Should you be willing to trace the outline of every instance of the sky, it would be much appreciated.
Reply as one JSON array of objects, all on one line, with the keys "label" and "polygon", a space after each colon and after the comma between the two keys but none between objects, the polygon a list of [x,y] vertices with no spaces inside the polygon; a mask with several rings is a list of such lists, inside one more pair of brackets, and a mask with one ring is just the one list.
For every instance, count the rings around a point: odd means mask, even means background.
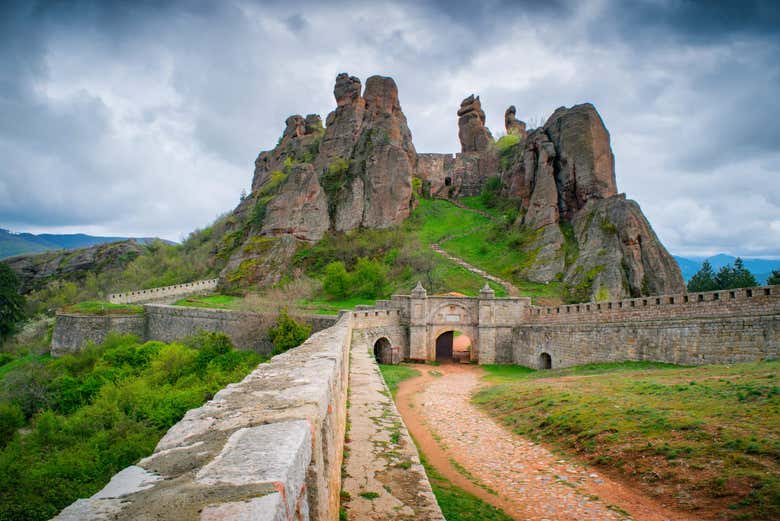
[{"label": "sky", "polygon": [[673,254],[704,255],[722,252],[751,257],[780,256],[780,1],[731,2],[666,0],[608,1],[423,1],[359,2],[192,0],[179,2],[125,1],[0,2],[0,226],[15,231],[161,237],[177,241],[233,208],[250,185],[254,161],[260,151],[273,148],[290,114],[326,114],[335,108],[332,84],[340,71],[363,79],[374,74],[393,76],[418,152],[458,152],[456,111],[463,97],[479,94],[493,135],[502,135],[504,109],[515,104],[518,117],[538,127],[557,107],[592,101],[610,130],[619,191],[638,201],[663,243]]}]

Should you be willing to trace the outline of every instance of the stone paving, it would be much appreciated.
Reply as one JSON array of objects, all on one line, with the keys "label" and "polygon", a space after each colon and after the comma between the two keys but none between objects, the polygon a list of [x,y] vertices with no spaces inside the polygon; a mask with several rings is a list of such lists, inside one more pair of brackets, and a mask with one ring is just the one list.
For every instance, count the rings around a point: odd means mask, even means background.
[{"label": "stone paving", "polygon": [[511,433],[470,403],[470,397],[478,386],[481,373],[476,368],[447,365],[438,369],[444,375],[433,379],[414,401],[425,422],[447,454],[459,464],[472,482],[491,491],[513,504],[514,508],[509,514],[516,519],[541,521],[588,520],[598,521],[636,519],[659,521],[677,521],[691,518],[667,510],[623,485],[584,467],[562,459],[540,445]]},{"label": "stone paving", "polygon": [[373,356],[363,347],[353,347],[351,355],[347,443],[345,447],[345,473],[343,482],[342,505],[351,521],[417,520],[444,521],[443,517],[431,489],[415,447],[385,385]]}]

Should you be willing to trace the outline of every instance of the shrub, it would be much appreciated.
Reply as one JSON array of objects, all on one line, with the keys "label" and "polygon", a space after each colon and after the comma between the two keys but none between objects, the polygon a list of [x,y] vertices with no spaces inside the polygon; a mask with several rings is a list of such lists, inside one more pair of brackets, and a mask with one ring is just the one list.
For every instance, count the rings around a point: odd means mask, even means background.
[{"label": "shrub", "polygon": [[496,147],[499,155],[501,170],[506,171],[510,165],[515,153],[515,147],[520,143],[520,136],[513,134],[508,134],[501,137],[496,143]]},{"label": "shrub", "polygon": [[287,308],[283,308],[280,313],[276,325],[269,329],[269,338],[274,347],[273,352],[274,355],[282,353],[303,343],[311,334],[312,329],[309,325],[299,323],[288,315]]},{"label": "shrub", "polygon": [[500,200],[502,188],[502,183],[500,177],[496,176],[488,178],[483,187],[481,193],[481,198],[484,205],[489,208],[494,208],[498,206]]},{"label": "shrub", "polygon": [[0,262],[0,343],[14,333],[18,324],[25,318],[25,300],[18,292],[20,284],[17,276],[6,263]]},{"label": "shrub", "polygon": [[359,258],[357,262],[353,276],[353,294],[365,298],[377,298],[382,296],[386,293],[388,284],[387,274],[388,270],[386,266],[377,260],[370,260],[366,258]]},{"label": "shrub", "polygon": [[18,405],[6,402],[0,402],[0,447],[4,447],[13,437],[18,429],[24,425],[25,421],[24,413]]},{"label": "shrub", "polygon": [[350,294],[351,286],[350,278],[343,262],[339,261],[335,261],[330,263],[326,266],[324,271],[323,288],[326,293],[335,298],[341,299],[345,298]]}]

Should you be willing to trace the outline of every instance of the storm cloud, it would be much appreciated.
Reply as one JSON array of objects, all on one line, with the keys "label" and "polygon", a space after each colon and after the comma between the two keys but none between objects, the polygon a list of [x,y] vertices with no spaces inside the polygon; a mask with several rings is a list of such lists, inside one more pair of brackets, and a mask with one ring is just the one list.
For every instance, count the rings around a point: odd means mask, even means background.
[{"label": "storm cloud", "polygon": [[505,107],[516,104],[520,118],[538,125],[559,106],[590,101],[596,105],[611,133],[619,189],[639,202],[664,243],[674,253],[691,255],[724,252],[749,256],[780,256],[780,25],[780,9],[775,2],[592,1],[588,2],[447,2],[309,2],[5,2],[0,9],[0,224],[17,231],[82,232],[110,235],[156,235],[176,240],[232,208],[251,181],[253,162],[260,150],[273,148],[289,114],[327,113],[335,107],[331,91],[336,74],[345,71],[364,79],[373,73],[394,76],[418,152],[457,152],[456,108],[470,92],[480,95],[494,136],[502,133]]}]

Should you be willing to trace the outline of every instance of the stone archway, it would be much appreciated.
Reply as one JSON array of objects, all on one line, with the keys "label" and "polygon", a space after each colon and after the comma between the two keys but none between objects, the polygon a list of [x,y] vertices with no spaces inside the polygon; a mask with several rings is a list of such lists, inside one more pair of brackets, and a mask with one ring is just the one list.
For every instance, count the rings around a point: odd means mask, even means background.
[{"label": "stone archway", "polygon": [[543,351],[539,356],[539,369],[544,370],[552,369],[552,359],[551,355]]},{"label": "stone archway", "polygon": [[390,341],[387,337],[381,337],[374,342],[373,353],[374,357],[379,364],[392,364],[392,347]]},{"label": "stone archway", "polygon": [[466,362],[471,361],[472,357],[473,341],[468,335],[457,329],[453,329],[443,332],[438,335],[435,340],[435,360],[440,363],[461,362]]}]

